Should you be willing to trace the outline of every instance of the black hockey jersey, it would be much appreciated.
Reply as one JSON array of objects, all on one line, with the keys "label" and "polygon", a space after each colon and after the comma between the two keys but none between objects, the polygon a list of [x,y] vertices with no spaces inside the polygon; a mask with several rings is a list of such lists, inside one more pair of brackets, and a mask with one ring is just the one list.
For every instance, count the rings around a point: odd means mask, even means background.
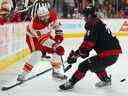
[{"label": "black hockey jersey", "polygon": [[83,42],[79,48],[79,49],[84,55],[84,51],[86,54],[88,50],[88,52],[92,49],[94,49],[97,53],[97,54],[105,56],[108,55],[119,55],[117,54],[121,53],[121,47],[120,47],[118,39],[115,37],[113,37],[110,30],[106,28],[106,26],[100,19],[94,18],[97,19],[93,21],[95,22],[88,22],[85,24],[85,28],[87,32],[84,37],[84,41]]}]

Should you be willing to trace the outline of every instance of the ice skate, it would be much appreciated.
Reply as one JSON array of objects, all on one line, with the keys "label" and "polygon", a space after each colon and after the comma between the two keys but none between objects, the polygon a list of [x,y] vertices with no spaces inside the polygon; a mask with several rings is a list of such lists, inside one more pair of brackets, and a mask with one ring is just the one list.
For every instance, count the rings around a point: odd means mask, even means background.
[{"label": "ice skate", "polygon": [[59,88],[62,90],[66,90],[71,89],[75,86],[69,81],[67,81],[67,82],[59,86]]},{"label": "ice skate", "polygon": [[52,75],[53,78],[58,79],[56,78],[63,80],[67,79],[67,77],[68,76],[64,75],[64,70],[62,64],[62,60],[61,56],[57,55],[58,54],[53,54],[52,57],[51,65],[53,66]]},{"label": "ice skate", "polygon": [[52,75],[53,78],[61,79],[62,80],[66,80],[67,78],[67,76],[61,73],[57,72],[53,72]]},{"label": "ice skate", "polygon": [[96,87],[100,87],[111,86],[111,78],[109,78],[105,81],[101,81],[95,84]]}]

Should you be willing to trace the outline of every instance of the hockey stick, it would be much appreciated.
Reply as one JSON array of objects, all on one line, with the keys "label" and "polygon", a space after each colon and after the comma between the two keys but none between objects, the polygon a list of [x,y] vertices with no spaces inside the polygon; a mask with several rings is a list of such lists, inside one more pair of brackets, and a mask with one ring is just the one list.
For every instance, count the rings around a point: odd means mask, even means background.
[{"label": "hockey stick", "polygon": [[[61,62],[62,62],[62,66],[64,71],[64,73],[67,72],[72,66],[72,65],[67,63],[68,62],[63,60],[63,57],[61,56]],[[49,61],[50,62],[51,61],[51,58],[42,58],[42,60]],[[67,63],[67,64],[66,63]],[[65,64],[66,64],[66,65]]]},{"label": "hockey stick", "polygon": [[63,68],[64,73],[65,72],[65,68],[63,58],[61,55],[61,60]]},{"label": "hockey stick", "polygon": [[27,79],[21,82],[18,82],[12,85],[6,87],[2,87],[1,89],[2,91],[6,91],[20,85],[28,81],[38,77],[41,75],[43,75],[45,73],[50,72],[48,71],[52,70],[52,68],[50,68],[46,70],[31,77],[30,77]]},{"label": "hockey stick", "polygon": [[64,72],[67,72],[70,68],[71,70],[72,65],[70,63],[69,65],[65,67]]},{"label": "hockey stick", "polygon": [[64,73],[68,71],[72,66],[71,64],[66,65],[68,66],[63,65],[68,62],[66,60],[64,63],[63,58],[61,55],[61,59],[63,66],[62,64],[64,72]]}]

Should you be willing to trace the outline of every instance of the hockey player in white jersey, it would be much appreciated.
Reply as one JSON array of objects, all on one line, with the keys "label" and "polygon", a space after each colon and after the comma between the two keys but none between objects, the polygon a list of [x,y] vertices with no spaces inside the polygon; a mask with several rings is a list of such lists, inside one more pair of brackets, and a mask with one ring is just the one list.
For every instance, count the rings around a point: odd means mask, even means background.
[{"label": "hockey player in white jersey", "polygon": [[[57,15],[54,9],[48,9],[45,3],[41,1],[38,1],[35,3],[34,4],[32,12],[32,19],[30,25],[29,23],[27,27],[26,40],[27,44],[31,53],[31,55],[27,62],[25,64],[22,71],[18,76],[17,80],[20,81],[24,80],[26,75],[30,72],[36,63],[36,62],[40,60],[42,55],[42,52],[44,52],[52,54],[51,60],[51,64],[53,69],[52,76],[56,78],[62,79],[66,79],[67,77],[63,74],[62,69],[62,62],[61,58],[63,54],[64,56],[64,49],[60,44],[63,40],[63,32],[59,22],[58,23]],[[54,30],[54,32],[51,30],[55,29]],[[54,35],[52,34],[54,33]]]}]

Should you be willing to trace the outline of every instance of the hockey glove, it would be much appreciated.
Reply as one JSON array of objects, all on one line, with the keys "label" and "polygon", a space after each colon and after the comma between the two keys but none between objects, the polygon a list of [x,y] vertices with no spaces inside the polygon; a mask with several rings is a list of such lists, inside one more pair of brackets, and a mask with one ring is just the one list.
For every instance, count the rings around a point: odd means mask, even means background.
[{"label": "hockey glove", "polygon": [[84,59],[85,58],[89,56],[89,51],[88,50],[84,48],[79,48],[81,49],[76,50],[76,52],[74,53],[79,54],[80,57]]},{"label": "hockey glove", "polygon": [[57,43],[55,43],[54,45],[53,43],[52,50],[53,48],[53,53],[56,53],[61,56],[64,55],[65,50],[64,49],[64,48]]},{"label": "hockey glove", "polygon": [[61,43],[63,40],[63,30],[59,29],[57,30],[55,30],[55,40],[57,43]]},{"label": "hockey glove", "polygon": [[55,40],[57,43],[61,43],[63,40],[63,35],[57,35],[55,36]]},{"label": "hockey glove", "polygon": [[67,63],[70,64],[76,63],[78,56],[75,52],[76,51],[71,50],[71,51],[67,59]]}]

